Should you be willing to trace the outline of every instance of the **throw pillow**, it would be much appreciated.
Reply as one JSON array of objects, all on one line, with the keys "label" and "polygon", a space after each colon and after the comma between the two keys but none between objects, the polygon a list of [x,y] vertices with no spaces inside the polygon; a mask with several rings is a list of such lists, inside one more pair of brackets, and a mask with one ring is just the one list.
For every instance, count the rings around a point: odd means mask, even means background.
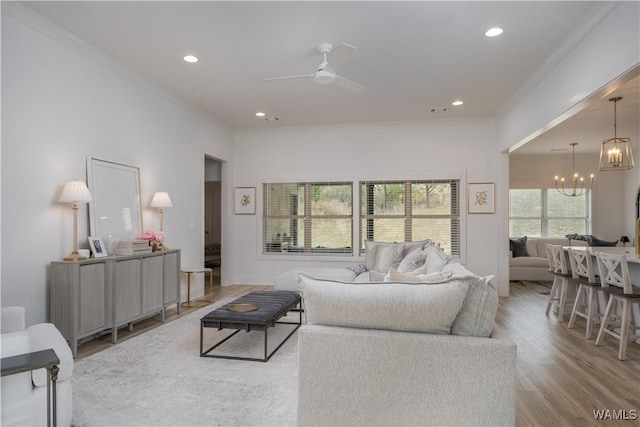
[{"label": "throw pillow", "polygon": [[402,258],[406,257],[408,254],[412,252],[416,249],[421,249],[425,247],[428,243],[429,244],[433,242],[429,239],[424,239],[426,240],[408,242],[404,242],[403,247],[402,254]]},{"label": "throw pillow", "polygon": [[425,263],[426,256],[424,255],[421,247],[418,247],[404,257],[396,269],[400,272],[409,272],[414,270]]},{"label": "throw pillow", "polygon": [[443,283],[449,280],[453,276],[453,272],[437,272],[429,274],[423,274],[415,275],[408,273],[403,273],[391,268],[389,275],[389,282],[401,282],[422,284],[426,284]]},{"label": "throw pillow", "polygon": [[356,275],[357,276],[367,271],[367,267],[366,264],[355,264],[347,268],[352,270]]},{"label": "throw pillow", "polygon": [[520,238],[509,238],[510,244],[510,250],[513,254],[513,257],[524,257],[529,256],[526,246],[527,236]]},{"label": "throw pillow", "polygon": [[443,267],[448,263],[450,258],[439,248],[435,250],[431,250],[426,258],[427,274],[433,273],[437,272],[442,271]]},{"label": "throw pillow", "polygon": [[419,286],[403,283],[362,284],[358,285],[342,282],[317,279],[300,273],[298,279],[308,324],[427,333],[440,334],[449,334],[451,326],[457,315],[468,293],[471,284],[469,280],[453,280],[445,284],[436,284],[428,286]]},{"label": "throw pillow", "polygon": [[499,302],[498,290],[494,281],[494,276],[480,277],[476,277],[472,281],[468,295],[461,309],[452,325],[451,334],[456,335],[487,337],[491,336]]},{"label": "throw pillow", "polygon": [[588,245],[589,246],[594,247],[592,246],[601,247],[613,247],[617,246],[618,242],[619,241],[608,241],[602,240],[592,235],[588,235],[586,240]]},{"label": "throw pillow", "polygon": [[401,256],[403,245],[402,243],[393,243],[365,240],[365,262],[366,266],[369,271],[373,270],[386,273],[392,266],[396,268],[401,260]]}]

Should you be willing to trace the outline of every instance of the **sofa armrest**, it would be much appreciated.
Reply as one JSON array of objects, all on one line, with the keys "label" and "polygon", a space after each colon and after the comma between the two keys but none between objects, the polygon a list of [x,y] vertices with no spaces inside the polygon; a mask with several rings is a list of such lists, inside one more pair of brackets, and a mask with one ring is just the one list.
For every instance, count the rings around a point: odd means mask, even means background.
[{"label": "sofa armrest", "polygon": [[476,425],[515,425],[515,379],[516,345],[505,338],[488,338],[386,331],[313,325],[304,325],[299,330],[299,364],[298,425]]},{"label": "sofa armrest", "polygon": [[25,308],[18,306],[12,306],[8,307],[1,307],[1,334],[23,331],[25,330]]},{"label": "sofa armrest", "polygon": [[[29,327],[27,330],[30,337],[32,352],[48,349],[53,349],[60,360],[58,377],[58,381],[63,381],[72,377],[74,362],[71,350],[67,342],[56,327],[50,323],[41,323]],[[32,379],[34,386],[40,387],[47,385],[47,373],[46,369],[39,369],[32,372]]]}]

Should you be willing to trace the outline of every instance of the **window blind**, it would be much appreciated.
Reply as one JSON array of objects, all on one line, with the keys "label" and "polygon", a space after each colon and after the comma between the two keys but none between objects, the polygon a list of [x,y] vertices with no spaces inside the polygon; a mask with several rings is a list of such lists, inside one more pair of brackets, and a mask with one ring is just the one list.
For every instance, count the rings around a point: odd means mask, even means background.
[{"label": "window blind", "polygon": [[428,239],[440,244],[444,251],[453,256],[460,256],[460,207],[459,180],[441,180],[366,181],[359,183],[360,205],[360,254],[364,253],[364,240],[395,242],[414,241]]},{"label": "window blind", "polygon": [[329,254],[352,254],[353,224],[352,182],[287,182],[283,183],[263,183],[263,253],[271,254],[278,253]]}]

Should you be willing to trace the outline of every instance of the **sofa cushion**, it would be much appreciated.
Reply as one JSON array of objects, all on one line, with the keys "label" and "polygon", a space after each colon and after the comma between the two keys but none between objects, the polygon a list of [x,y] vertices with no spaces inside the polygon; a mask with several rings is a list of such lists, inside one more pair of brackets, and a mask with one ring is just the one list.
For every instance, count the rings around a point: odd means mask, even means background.
[{"label": "sofa cushion", "polygon": [[297,275],[300,271],[316,277],[346,281],[352,281],[357,277],[355,272],[351,268],[341,267],[300,267],[298,268],[287,271],[276,276],[274,283],[276,290],[298,291],[298,284]]},{"label": "sofa cushion", "polygon": [[404,273],[394,269],[391,269],[389,275],[389,280],[387,281],[394,282],[417,283],[428,284],[439,283],[443,283],[449,280],[453,276],[453,272],[437,272],[429,274],[418,274]]},{"label": "sofa cushion", "polygon": [[510,267],[538,267],[548,269],[549,265],[548,264],[548,259],[541,257],[517,257],[519,258],[514,258],[510,260]]},{"label": "sofa cushion", "polygon": [[514,258],[518,257],[529,256],[527,249],[527,236],[519,238],[509,238],[510,247],[510,251],[512,252]]},{"label": "sofa cushion", "polygon": [[426,286],[418,286],[402,283],[356,284],[318,279],[299,273],[298,278],[304,304],[307,324],[402,331],[441,334],[449,334],[453,323],[468,293],[471,281],[464,278],[452,280],[446,283]]}]

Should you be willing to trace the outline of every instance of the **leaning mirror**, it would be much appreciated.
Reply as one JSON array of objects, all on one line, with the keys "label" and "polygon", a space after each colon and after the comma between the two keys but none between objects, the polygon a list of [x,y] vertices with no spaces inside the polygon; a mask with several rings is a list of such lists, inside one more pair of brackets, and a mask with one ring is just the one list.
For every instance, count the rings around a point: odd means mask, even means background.
[{"label": "leaning mirror", "polygon": [[142,234],[142,217],[140,192],[139,169],[133,166],[92,158],[87,158],[87,165],[88,185],[92,193],[93,201],[89,206],[91,235],[106,238],[112,236],[120,240],[131,240]]}]

